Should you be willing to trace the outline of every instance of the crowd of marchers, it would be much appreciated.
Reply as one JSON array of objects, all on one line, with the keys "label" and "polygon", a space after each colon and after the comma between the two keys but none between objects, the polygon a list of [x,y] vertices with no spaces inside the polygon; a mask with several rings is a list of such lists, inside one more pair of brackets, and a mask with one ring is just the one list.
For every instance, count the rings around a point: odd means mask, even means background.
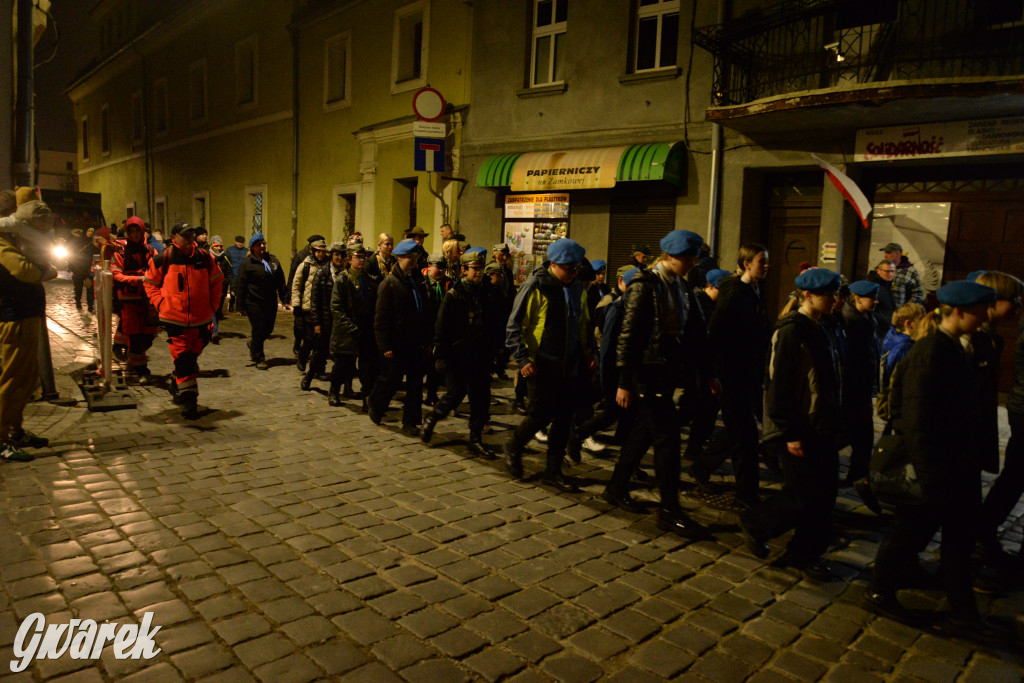
[{"label": "crowd of marchers", "polygon": [[[631,261],[608,280],[605,261],[587,259],[584,247],[568,237],[551,243],[544,262],[517,284],[508,244],[474,248],[449,225],[442,226],[442,253],[427,254],[423,229],[413,228],[398,242],[382,233],[371,251],[356,232],[344,244],[313,235],[286,267],[268,251],[263,234],[235,238],[232,246],[185,223],[175,223],[164,245],[139,218],[129,218],[120,236],[107,228],[82,236],[79,252],[111,260],[119,320],[113,342],[128,376],[148,380],[148,350],[161,327],[167,336],[174,367],[170,391],[186,419],[198,419],[199,357],[207,343],[219,343],[217,320],[231,313],[247,317],[252,332],[246,343],[252,365],[268,370],[265,345],[281,308],[293,311],[293,349],[301,391],[326,381],[328,406],[360,411],[379,426],[401,388],[401,431],[429,444],[438,424],[468,399],[469,454],[503,463],[513,478],[524,479],[524,450],[534,440],[546,451],[538,481],[568,494],[580,491],[565,462],[618,445],[617,461],[601,496],[606,502],[634,514],[648,509],[631,491],[652,481],[640,463],[652,451],[659,528],[694,540],[711,539],[712,532],[685,512],[680,502],[683,462],[696,486],[706,489],[728,460],[747,549],[762,560],[771,554],[770,541],[793,530],[775,565],[797,569],[814,581],[837,577],[825,557],[833,539],[833,512],[840,487],[853,487],[871,511],[894,511],[872,570],[868,607],[912,624],[937,618],[905,608],[896,592],[908,588],[942,589],[949,605],[940,625],[959,633],[1004,638],[1005,628],[979,615],[974,592],[1013,589],[1024,563],[1000,544],[999,532],[1024,492],[1024,333],[1015,341],[1013,384],[1006,403],[1011,433],[1000,468],[997,388],[1003,343],[994,326],[1018,316],[1024,285],[1015,275],[981,270],[935,291],[937,307],[926,313],[921,279],[899,244],[890,243],[867,279],[847,283],[837,272],[803,263],[788,303],[771,326],[763,292],[770,256],[762,244],[743,244],[728,270],[721,268],[699,234],[675,229],[661,238],[657,257],[646,245],[635,245]],[[0,387],[6,459],[26,459],[24,448],[44,446],[13,415],[11,363],[24,349],[12,340],[38,310],[22,303],[53,270],[25,237],[45,228],[45,206],[33,201],[31,210],[12,205],[0,226],[0,331],[4,375]],[[497,451],[483,439],[490,417],[492,383],[511,381],[516,389],[512,410],[523,418]],[[939,571],[923,566],[918,556],[941,528]],[[903,489],[896,493],[881,460],[900,463]],[[761,489],[762,467],[784,482],[781,489]],[[981,471],[1000,475],[983,499]],[[72,262],[78,306],[84,287]],[[876,440],[875,413],[886,421],[883,435]],[[839,451],[850,447],[849,464],[843,473]]]}]

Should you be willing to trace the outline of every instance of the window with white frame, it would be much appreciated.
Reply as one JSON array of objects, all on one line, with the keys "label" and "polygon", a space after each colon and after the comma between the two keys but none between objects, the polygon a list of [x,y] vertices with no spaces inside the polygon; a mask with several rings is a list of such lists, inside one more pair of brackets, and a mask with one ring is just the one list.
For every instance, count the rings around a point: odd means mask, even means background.
[{"label": "window with white frame", "polygon": [[423,0],[396,9],[394,17],[392,66],[392,92],[398,92],[426,85],[427,63],[429,36],[429,4]]},{"label": "window with white frame", "polygon": [[169,129],[168,87],[166,78],[159,78],[154,83],[153,109],[155,134],[159,136],[167,133]]},{"label": "window with white frame", "polygon": [[324,62],[324,90],[323,105],[325,111],[346,107],[351,104],[350,86],[351,62],[351,31],[330,37],[325,41]]},{"label": "window with white frame", "polygon": [[636,23],[634,37],[635,50],[634,55],[634,68],[636,72],[672,67],[677,64],[678,39],[679,35],[679,0],[639,0],[636,15]]},{"label": "window with white frame", "polygon": [[246,236],[250,237],[257,232],[266,235],[266,207],[267,185],[261,185],[245,186],[245,216]]},{"label": "window with white frame", "polygon": [[144,140],[144,119],[142,93],[141,90],[133,93],[131,100],[132,122],[132,142],[133,146],[138,146],[142,144]]},{"label": "window with white frame", "polygon": [[252,35],[235,44],[236,104],[239,108],[248,108],[256,106],[258,102],[258,35]]},{"label": "window with white frame", "polygon": [[108,156],[111,152],[110,139],[109,105],[105,104],[101,107],[100,116],[101,140],[101,151],[104,156]]},{"label": "window with white frame", "polygon": [[531,56],[531,71],[530,86],[537,86],[562,82],[564,78],[564,42],[567,26],[567,0],[533,0],[533,14]]},{"label": "window with white frame", "polygon": [[87,117],[81,117],[81,134],[82,156],[83,162],[89,162],[89,135],[88,121]]},{"label": "window with white frame", "polygon": [[189,103],[190,123],[195,124],[205,123],[207,116],[207,68],[205,59],[191,64],[189,70]]}]

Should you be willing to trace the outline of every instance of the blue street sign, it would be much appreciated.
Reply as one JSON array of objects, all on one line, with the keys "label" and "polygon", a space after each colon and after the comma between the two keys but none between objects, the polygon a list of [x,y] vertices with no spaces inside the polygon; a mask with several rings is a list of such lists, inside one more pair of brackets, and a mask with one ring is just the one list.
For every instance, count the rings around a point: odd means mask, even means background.
[{"label": "blue street sign", "polygon": [[446,171],[445,158],[445,143],[444,139],[414,137],[414,171],[441,172]]}]

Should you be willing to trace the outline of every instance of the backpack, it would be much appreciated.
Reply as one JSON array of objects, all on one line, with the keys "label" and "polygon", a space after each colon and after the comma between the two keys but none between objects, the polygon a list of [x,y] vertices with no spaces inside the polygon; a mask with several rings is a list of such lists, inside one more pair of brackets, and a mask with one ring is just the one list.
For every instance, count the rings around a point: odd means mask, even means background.
[{"label": "backpack", "polygon": [[891,351],[886,351],[880,359],[879,376],[879,388],[876,398],[876,412],[879,418],[887,422],[887,429],[892,422],[900,416],[898,406],[901,399],[901,393],[898,389],[902,373],[902,361],[896,364],[890,374],[887,368],[887,361]]}]

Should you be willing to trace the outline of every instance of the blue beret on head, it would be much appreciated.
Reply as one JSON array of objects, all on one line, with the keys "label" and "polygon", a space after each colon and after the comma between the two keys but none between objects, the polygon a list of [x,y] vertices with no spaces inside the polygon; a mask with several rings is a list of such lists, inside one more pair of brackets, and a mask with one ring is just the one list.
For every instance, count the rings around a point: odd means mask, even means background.
[{"label": "blue beret on head", "polygon": [[708,284],[714,287],[718,287],[719,282],[730,275],[729,271],[722,269],[711,269],[706,276],[706,280]]},{"label": "blue beret on head", "polygon": [[599,273],[603,270],[607,268],[607,263],[603,260],[598,259],[598,260],[591,261],[591,266],[595,273]]},{"label": "blue beret on head", "polygon": [[686,230],[674,230],[661,239],[660,244],[662,251],[671,256],[678,257],[683,257],[687,256],[694,257],[699,255],[703,242],[703,238],[699,235],[693,232]]},{"label": "blue beret on head", "polygon": [[973,271],[967,275],[966,280],[970,282],[976,282],[979,276],[986,272],[983,268],[982,270],[977,270]]},{"label": "blue beret on head", "polygon": [[486,248],[480,247],[472,247],[468,249],[467,248],[466,253],[480,253],[482,254],[481,258],[486,262],[487,254],[488,252]]},{"label": "blue beret on head", "polygon": [[989,305],[995,303],[998,295],[994,289],[975,282],[962,280],[952,282],[938,289],[936,295],[940,303],[951,306],[964,308],[979,305]]},{"label": "blue beret on head", "polygon": [[566,238],[561,238],[550,244],[547,249],[547,257],[550,262],[559,265],[569,265],[578,263],[582,261],[585,255],[585,249],[572,239]]},{"label": "blue beret on head", "polygon": [[396,256],[407,256],[416,253],[418,245],[415,240],[409,239],[405,239],[400,242],[394,248],[392,253]]},{"label": "blue beret on head", "polygon": [[631,280],[639,273],[640,269],[635,266],[624,273],[621,277],[624,283],[624,284],[628,285]]},{"label": "blue beret on head", "polygon": [[256,232],[258,233],[253,234],[248,243],[250,249],[256,242],[266,241],[262,233]]},{"label": "blue beret on head", "polygon": [[852,283],[849,285],[849,289],[852,294],[862,297],[876,297],[881,286],[877,283],[864,280],[860,280]]},{"label": "blue beret on head", "polygon": [[838,290],[841,284],[841,278],[839,274],[833,271],[822,268],[811,268],[806,270],[795,278],[795,285],[801,290],[808,291],[814,293],[821,293],[830,292]]}]

